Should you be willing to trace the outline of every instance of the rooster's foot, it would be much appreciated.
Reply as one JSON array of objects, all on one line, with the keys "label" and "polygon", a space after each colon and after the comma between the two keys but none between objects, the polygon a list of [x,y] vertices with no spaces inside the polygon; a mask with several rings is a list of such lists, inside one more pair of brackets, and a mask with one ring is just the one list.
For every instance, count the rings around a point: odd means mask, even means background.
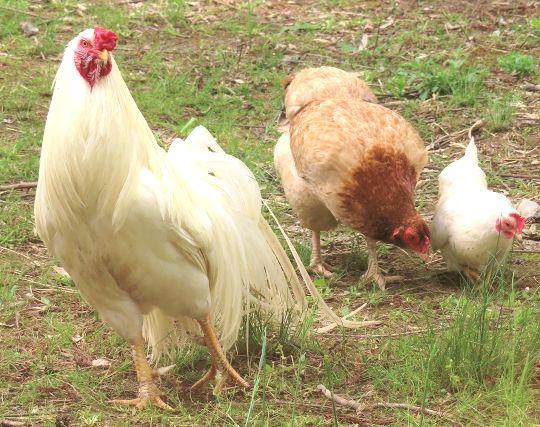
[{"label": "rooster's foot", "polygon": [[236,370],[229,365],[231,372],[226,367],[224,372],[216,368],[213,364],[210,369],[195,383],[190,387],[190,390],[194,390],[200,387],[211,380],[215,378],[215,382],[213,390],[213,395],[219,395],[225,384],[226,384],[227,380],[231,379],[240,386],[248,389],[250,385],[238,374]]},{"label": "rooster's foot", "polygon": [[139,385],[138,399],[120,399],[108,401],[112,403],[132,405],[140,409],[145,407],[154,405],[162,409],[171,411],[174,409],[160,399],[161,394],[158,388],[153,382],[153,378],[161,375],[169,371],[175,365],[163,368],[153,369],[149,366],[145,353],[145,343],[142,334],[129,341],[132,348],[132,355]]},{"label": "rooster's foot", "polygon": [[139,397],[135,399],[120,399],[110,400],[109,403],[118,404],[125,404],[135,406],[140,409],[153,405],[165,410],[173,411],[173,408],[167,404],[161,399],[159,389],[152,383],[150,384],[141,386],[139,393]]},{"label": "rooster's foot", "polygon": [[211,367],[207,373],[191,387],[191,390],[195,389],[199,387],[212,379],[216,379],[213,392],[215,396],[220,393],[223,386],[229,378],[244,388],[249,388],[250,386],[230,364],[227,359],[215,335],[214,329],[211,320],[209,315],[205,320],[199,320],[199,323],[204,334],[207,347],[212,356],[213,361]]},{"label": "rooster's foot", "polygon": [[334,268],[328,264],[322,261],[318,260],[312,260],[308,268],[310,271],[326,278],[331,278],[333,275]]}]

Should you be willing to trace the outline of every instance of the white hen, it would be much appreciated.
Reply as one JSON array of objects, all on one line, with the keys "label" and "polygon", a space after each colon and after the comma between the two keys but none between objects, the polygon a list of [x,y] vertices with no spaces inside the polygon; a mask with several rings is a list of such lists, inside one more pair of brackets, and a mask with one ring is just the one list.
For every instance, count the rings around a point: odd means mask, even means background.
[{"label": "white hen", "polygon": [[478,165],[477,148],[472,137],[463,157],[449,164],[439,175],[439,198],[435,211],[431,232],[433,250],[440,249],[449,270],[462,272],[472,279],[476,279],[480,270],[486,266],[494,267],[502,261],[510,249],[513,237],[521,238],[521,233],[525,220],[504,195],[489,190],[484,172]]},{"label": "white hen", "polygon": [[176,139],[167,155],[157,144],[151,130],[136,105],[110,53],[116,45],[116,35],[111,31],[97,27],[82,32],[69,43],[58,71],[44,133],[35,209],[36,229],[51,253],[56,256],[73,279],[83,296],[99,313],[102,318],[130,343],[139,384],[138,399],[116,401],[141,406],[153,404],[170,409],[161,399],[145,355],[143,333],[152,346],[155,359],[167,348],[167,344],[181,344],[194,335],[203,335],[213,358],[212,369],[197,384],[204,382],[219,372],[231,377],[243,386],[247,385],[227,361],[220,343],[227,350],[235,342],[243,317],[252,306],[272,314],[277,321],[290,309],[305,310],[306,300],[293,268],[280,245],[261,215],[261,197],[255,177],[241,161],[224,153],[204,127],[196,128],[185,142]]}]

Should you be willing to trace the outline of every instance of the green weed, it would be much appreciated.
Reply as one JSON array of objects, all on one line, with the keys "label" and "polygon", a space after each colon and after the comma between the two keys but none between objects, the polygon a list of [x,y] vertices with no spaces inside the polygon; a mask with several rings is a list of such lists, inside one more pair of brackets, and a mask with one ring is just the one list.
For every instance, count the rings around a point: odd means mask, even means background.
[{"label": "green weed", "polygon": [[498,65],[507,72],[514,73],[521,77],[532,74],[536,69],[537,63],[533,56],[531,55],[522,54],[517,52],[511,52],[511,53],[498,57],[497,60]]}]

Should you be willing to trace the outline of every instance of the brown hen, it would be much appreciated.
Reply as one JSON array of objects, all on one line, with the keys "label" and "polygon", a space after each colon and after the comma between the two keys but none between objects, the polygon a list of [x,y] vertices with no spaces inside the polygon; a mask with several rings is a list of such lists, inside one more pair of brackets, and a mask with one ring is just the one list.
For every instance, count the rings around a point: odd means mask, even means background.
[{"label": "brown hen", "polygon": [[311,269],[326,276],[330,275],[329,266],[322,262],[320,254],[320,231],[330,229],[340,222],[363,233],[366,237],[368,252],[368,268],[364,277],[374,279],[382,290],[387,283],[377,264],[376,241],[384,241],[425,254],[429,245],[429,229],[415,209],[413,195],[418,175],[427,162],[427,152],[422,141],[410,124],[395,112],[372,102],[376,99],[365,84],[353,74],[329,67],[322,67],[317,69],[306,69],[286,82],[285,106],[290,130],[283,134],[276,146],[274,158],[276,167],[281,177],[287,198],[303,226],[313,229]]}]

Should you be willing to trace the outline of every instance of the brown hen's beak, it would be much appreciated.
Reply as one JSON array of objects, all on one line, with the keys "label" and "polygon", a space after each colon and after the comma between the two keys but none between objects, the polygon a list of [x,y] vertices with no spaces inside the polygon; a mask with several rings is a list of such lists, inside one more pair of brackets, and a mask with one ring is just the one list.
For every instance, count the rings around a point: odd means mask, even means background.
[{"label": "brown hen's beak", "polygon": [[110,61],[109,60],[109,53],[107,49],[102,49],[104,50],[99,51],[98,57],[101,61],[106,62]]},{"label": "brown hen's beak", "polygon": [[427,263],[427,262],[429,259],[429,251],[429,250],[425,252],[427,253],[421,253],[419,254],[420,258],[425,262],[423,263]]},{"label": "brown hen's beak", "polygon": [[516,240],[519,242],[523,241],[522,240],[522,233],[516,233],[515,236]]}]

